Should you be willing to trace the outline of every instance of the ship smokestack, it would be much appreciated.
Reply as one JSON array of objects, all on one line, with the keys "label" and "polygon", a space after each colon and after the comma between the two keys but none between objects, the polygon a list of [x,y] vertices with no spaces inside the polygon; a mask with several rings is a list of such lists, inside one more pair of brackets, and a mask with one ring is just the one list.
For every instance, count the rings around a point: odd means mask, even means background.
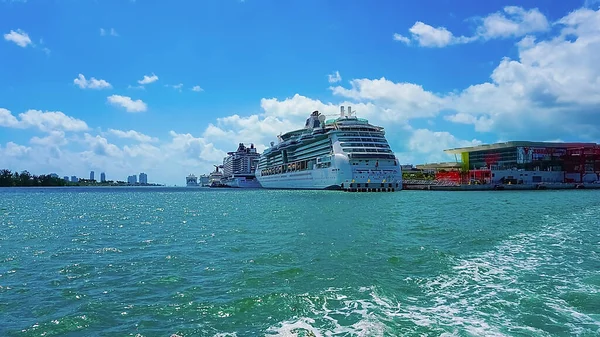
[{"label": "ship smokestack", "polygon": [[352,113],[351,106],[348,106],[348,115],[350,118]]},{"label": "ship smokestack", "polygon": [[340,117],[342,117],[343,119],[344,115],[344,106],[341,106],[340,109]]}]

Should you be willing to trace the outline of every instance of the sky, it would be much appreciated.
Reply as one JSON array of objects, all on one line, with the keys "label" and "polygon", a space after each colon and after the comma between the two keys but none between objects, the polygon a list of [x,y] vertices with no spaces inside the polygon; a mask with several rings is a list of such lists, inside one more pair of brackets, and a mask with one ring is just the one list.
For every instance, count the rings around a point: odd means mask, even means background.
[{"label": "sky", "polygon": [[403,165],[456,160],[443,149],[514,140],[600,142],[600,1],[462,1],[440,0],[427,1],[263,0],[0,0],[0,168],[43,174],[89,176],[89,171],[106,172],[107,179],[126,180],[128,175],[147,172],[149,182],[183,186],[187,174],[207,174],[241,143],[254,143],[261,152],[278,134],[302,127],[309,114],[316,109],[327,115],[338,115],[340,105],[351,106],[357,115],[385,128],[388,141]]}]

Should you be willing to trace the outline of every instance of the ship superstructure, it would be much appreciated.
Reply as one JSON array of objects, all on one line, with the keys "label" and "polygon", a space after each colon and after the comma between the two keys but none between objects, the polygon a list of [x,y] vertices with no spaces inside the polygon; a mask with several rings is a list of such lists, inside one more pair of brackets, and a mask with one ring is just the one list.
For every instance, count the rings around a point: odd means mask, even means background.
[{"label": "ship superstructure", "polygon": [[191,174],[186,177],[186,186],[189,187],[195,187],[199,186],[197,177],[195,175]]},{"label": "ship superstructure", "polygon": [[200,186],[205,187],[209,186],[210,185],[209,176],[210,175],[202,174],[199,178],[199,182]]},{"label": "ship superstructure", "polygon": [[303,128],[280,135],[278,144],[271,142],[270,147],[261,154],[256,175],[262,187],[284,189],[338,189],[350,191],[399,191],[402,187],[402,175],[399,163],[385,137],[384,128],[370,124],[366,119],[356,117],[350,106],[346,114],[343,105],[340,110],[340,116],[334,119],[326,120],[326,116],[316,111],[312,112]]},{"label": "ship superstructure", "polygon": [[237,151],[232,152],[228,152],[228,156],[224,158],[222,168],[223,166],[223,177],[221,181],[224,184],[229,187],[252,188],[258,188],[261,186],[255,176],[255,172],[257,167],[260,155],[254,145],[253,143],[248,147],[241,143],[239,143]]},{"label": "ship superstructure", "polygon": [[214,165],[215,169],[214,171],[209,174],[208,178],[208,182],[210,187],[221,187],[222,185],[221,180],[223,176],[223,174],[219,169],[224,167],[221,165]]}]

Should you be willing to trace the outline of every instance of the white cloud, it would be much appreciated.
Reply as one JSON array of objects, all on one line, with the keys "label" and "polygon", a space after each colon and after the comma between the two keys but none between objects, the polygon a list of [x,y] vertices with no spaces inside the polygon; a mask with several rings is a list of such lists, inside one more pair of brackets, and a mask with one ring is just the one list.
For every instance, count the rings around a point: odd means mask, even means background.
[{"label": "white cloud", "polygon": [[434,27],[419,21],[418,21],[408,30],[412,33],[412,38],[418,42],[419,46],[428,47],[444,47],[451,44],[465,43],[470,41],[470,39],[462,36],[460,37],[456,37],[444,27]]},{"label": "white cloud", "polygon": [[112,87],[110,83],[102,79],[99,80],[93,77],[88,80],[87,80],[83,74],[79,74],[78,77],[73,80],[74,84],[78,85],[79,87],[83,89],[87,88],[92,89],[101,89],[110,88]]},{"label": "white cloud", "polygon": [[19,114],[19,119],[12,115],[10,111],[6,109],[0,108],[0,126],[14,128],[20,128],[22,129],[34,127],[44,132],[49,132],[58,130],[78,132],[88,130],[87,124],[83,121],[66,115],[59,111],[48,111],[44,112],[39,110],[30,110]]},{"label": "white cloud", "polygon": [[60,146],[65,145],[68,143],[66,139],[64,131],[54,130],[56,131],[50,131],[48,136],[44,137],[39,137],[35,136],[29,140],[31,144],[46,146]]},{"label": "white cloud", "polygon": [[341,81],[342,79],[340,75],[339,71],[335,71],[335,73],[331,74],[328,75],[328,79],[329,83],[336,83]]},{"label": "white cloud", "polygon": [[14,116],[12,114],[9,110],[2,108],[0,108],[0,126],[7,127],[18,127],[19,123],[20,123],[18,119]]},{"label": "white cloud", "polygon": [[431,92],[427,91],[419,85],[408,83],[395,83],[383,77],[379,79],[355,79],[351,81],[351,88],[349,89],[340,86],[331,88],[333,94],[360,101],[366,101],[379,107],[378,112],[382,120],[389,121],[404,121],[414,118],[423,118],[436,116],[446,103],[446,99]]},{"label": "white cloud", "polygon": [[13,42],[14,43],[21,47],[27,47],[28,45],[32,45],[32,42],[28,34],[20,29],[15,30],[17,31],[12,30],[8,33],[4,34],[4,39],[7,41]]},{"label": "white cloud", "polygon": [[25,146],[19,145],[13,142],[8,142],[4,148],[0,149],[2,152],[3,156],[16,157],[21,157],[27,155],[31,150],[31,148]]},{"label": "white cloud", "polygon": [[190,89],[195,92],[201,92],[205,90],[200,87],[201,86],[195,85],[197,86],[194,86]]},{"label": "white cloud", "polygon": [[168,85],[170,84],[165,85],[165,87],[170,87],[180,92],[182,91],[183,85],[182,83],[178,83],[180,84],[172,85]]},{"label": "white cloud", "polygon": [[108,36],[106,35],[115,36],[119,36],[119,35],[114,28],[111,28],[107,30],[103,28],[100,28],[100,35],[103,36]]},{"label": "white cloud", "polygon": [[425,154],[421,157],[426,162],[430,163],[435,162],[441,162],[450,160],[453,157],[443,152],[446,149],[461,147],[474,146],[482,144],[482,142],[476,139],[469,141],[457,139],[455,136],[448,132],[444,131],[432,131],[428,129],[417,129],[412,132],[408,142],[408,148],[411,153]]},{"label": "white cloud", "polygon": [[139,142],[157,142],[158,140],[157,138],[149,136],[134,130],[125,131],[114,129],[110,129],[107,131],[111,134],[116,136],[120,138],[124,138],[131,139],[135,140]]},{"label": "white cloud", "polygon": [[211,162],[221,163],[226,154],[226,152],[215,148],[213,144],[208,142],[202,138],[197,138],[188,133],[184,134],[180,134],[173,131],[168,132],[172,138],[171,143],[166,145],[166,148],[176,153],[180,153],[184,154],[184,158],[196,160],[199,159]]},{"label": "white cloud", "polygon": [[144,85],[152,83],[158,81],[159,78],[153,73],[152,75],[148,76],[149,75],[144,75],[142,79],[137,81],[139,84]]},{"label": "white cloud", "polygon": [[395,41],[399,41],[404,43],[408,45],[409,43],[410,45],[410,40],[409,38],[398,33],[394,33],[393,38]]},{"label": "white cloud", "polygon": [[112,95],[108,97],[107,96],[107,100],[110,104],[123,107],[128,112],[136,113],[137,112],[145,112],[147,109],[147,105],[141,99],[133,100],[127,96],[116,95]]},{"label": "white cloud", "polygon": [[491,75],[491,82],[473,85],[453,97],[448,107],[457,111],[445,118],[458,123],[473,124],[478,131],[500,132],[502,136],[536,134],[543,139],[562,137],[566,135],[596,139],[600,131],[600,117],[598,113],[600,106],[600,64],[596,61],[600,51],[600,11],[580,9],[570,13],[554,23],[561,28],[557,35],[544,40],[537,41],[532,37],[526,37],[518,43],[519,55],[517,61],[507,58],[503,59]]},{"label": "white cloud", "polygon": [[526,10],[521,7],[513,6],[507,6],[503,8],[503,12],[497,12],[489,15],[483,19],[480,25],[477,29],[477,35],[485,39],[513,37],[519,37],[531,33],[548,31],[550,26],[546,18],[537,8]]},{"label": "white cloud", "polygon": [[24,113],[19,114],[19,116],[23,125],[37,127],[40,131],[48,132],[58,130],[71,131],[75,132],[89,130],[87,125],[84,121],[66,115],[62,112],[58,111],[48,111],[44,112],[39,110],[29,110]]},{"label": "white cloud", "polygon": [[593,8],[597,9],[600,8],[600,4],[599,6],[600,0],[585,0],[584,3],[584,7],[590,8],[594,9]]},{"label": "white cloud", "polygon": [[[470,43],[479,40],[486,40],[498,38],[519,37],[532,33],[549,31],[550,26],[545,16],[536,8],[527,10],[517,6],[507,6],[500,12],[492,13],[478,20],[478,25],[473,36],[468,37],[464,36],[456,36],[445,27],[434,27],[418,20],[409,30],[412,40],[416,41],[419,46],[424,47],[445,47],[449,45]],[[407,44],[411,43],[409,38],[398,33],[394,33],[393,39]]]},{"label": "white cloud", "polygon": [[127,89],[134,89],[145,90],[145,87],[143,85],[135,86],[128,85]]},{"label": "white cloud", "polygon": [[113,144],[109,143],[107,139],[98,135],[93,136],[85,132],[84,136],[84,140],[90,147],[90,151],[97,155],[115,158],[119,158],[123,156],[122,150],[117,146]]}]

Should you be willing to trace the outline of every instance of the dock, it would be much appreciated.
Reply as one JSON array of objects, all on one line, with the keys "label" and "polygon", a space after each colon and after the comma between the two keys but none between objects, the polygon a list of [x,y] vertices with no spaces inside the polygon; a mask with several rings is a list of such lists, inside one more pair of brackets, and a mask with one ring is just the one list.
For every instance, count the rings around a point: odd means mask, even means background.
[{"label": "dock", "polygon": [[544,190],[564,190],[579,189],[583,190],[588,189],[600,189],[600,183],[549,183],[527,184],[465,184],[457,185],[429,183],[406,183],[402,185],[404,190],[441,191],[491,191],[495,190],[502,191]]}]

